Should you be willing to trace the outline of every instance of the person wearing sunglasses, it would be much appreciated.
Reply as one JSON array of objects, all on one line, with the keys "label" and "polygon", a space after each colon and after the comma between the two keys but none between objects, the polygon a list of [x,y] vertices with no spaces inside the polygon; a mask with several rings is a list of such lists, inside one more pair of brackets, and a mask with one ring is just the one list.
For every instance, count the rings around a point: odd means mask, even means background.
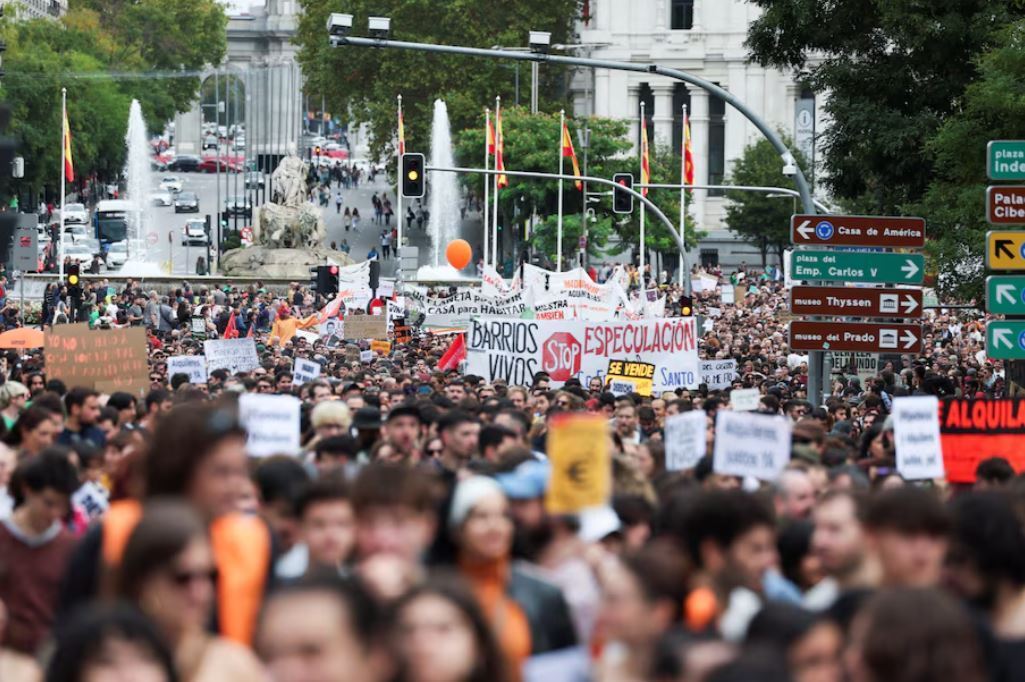
[{"label": "person wearing sunglasses", "polygon": [[173,651],[181,679],[196,682],[221,680],[229,682],[259,679],[262,674],[259,662],[249,649],[205,630],[213,608],[218,574],[206,526],[196,512],[183,502],[161,500],[149,504],[127,542],[117,580],[117,596],[135,602],[161,631]]}]

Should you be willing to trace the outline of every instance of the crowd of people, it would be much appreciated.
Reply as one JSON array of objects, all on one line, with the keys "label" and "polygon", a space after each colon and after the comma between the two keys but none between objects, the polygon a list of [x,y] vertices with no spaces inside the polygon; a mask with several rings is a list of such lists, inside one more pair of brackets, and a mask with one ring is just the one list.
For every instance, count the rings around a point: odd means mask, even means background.
[{"label": "crowd of people", "polygon": [[[49,291],[43,320],[88,320],[95,326],[144,326],[149,340],[150,386],[144,397],[68,385],[48,372],[40,349],[0,355],[0,417],[0,681],[283,681],[636,680],[683,681],[905,682],[1015,680],[1025,664],[1025,484],[1003,458],[983,459],[974,486],[903,480],[894,459],[892,400],[904,395],[999,397],[1006,393],[1002,366],[984,358],[981,320],[937,311],[926,319],[926,354],[896,356],[865,382],[840,367],[822,407],[808,401],[808,359],[787,346],[785,285],[769,274],[733,273],[734,303],[724,303],[718,285],[694,293],[703,358],[737,360],[737,376],[728,389],[702,387],[649,396],[610,394],[599,379],[556,386],[544,372],[522,387],[437,368],[453,337],[421,331],[371,360],[296,331],[314,328],[322,300],[302,286],[197,289],[186,283],[166,294],[95,279],[84,284],[73,302],[62,286]],[[761,412],[786,415],[793,423],[792,461],[774,482],[724,476],[712,464],[716,416],[736,388],[759,388]],[[586,414],[607,418],[613,486],[607,505],[554,514],[545,503],[552,478],[547,435],[553,422]],[[249,458],[237,403],[244,393],[289,394],[301,400],[301,451]],[[167,371],[169,356],[203,354],[202,339],[224,336],[228,328],[255,340],[261,366],[249,372],[212,371],[204,384]],[[696,410],[706,414],[708,455],[692,469],[668,471],[662,434],[667,416]],[[291,368],[300,357],[320,364],[322,376],[298,385]],[[667,315],[680,315],[681,290],[666,282]],[[695,273],[725,284],[722,273]]]}]

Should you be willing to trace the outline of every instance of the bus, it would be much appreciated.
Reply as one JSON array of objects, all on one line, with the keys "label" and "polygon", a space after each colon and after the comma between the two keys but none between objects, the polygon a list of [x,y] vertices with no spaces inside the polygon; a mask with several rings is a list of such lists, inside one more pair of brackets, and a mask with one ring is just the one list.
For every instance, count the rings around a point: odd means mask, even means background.
[{"label": "bus", "polygon": [[104,246],[127,239],[128,233],[128,219],[133,207],[130,202],[123,200],[104,200],[97,203],[93,216],[93,225],[96,239]]}]

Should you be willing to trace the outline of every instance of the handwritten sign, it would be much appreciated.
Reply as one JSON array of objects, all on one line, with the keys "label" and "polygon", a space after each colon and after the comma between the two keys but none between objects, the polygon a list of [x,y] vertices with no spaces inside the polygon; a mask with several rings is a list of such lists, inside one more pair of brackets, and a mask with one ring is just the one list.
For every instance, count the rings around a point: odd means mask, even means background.
[{"label": "handwritten sign", "polygon": [[730,392],[730,403],[734,411],[754,411],[758,409],[761,396],[758,389],[754,388],[748,389],[737,389]]},{"label": "handwritten sign", "polygon": [[344,331],[344,338],[348,340],[373,339],[387,339],[387,318],[382,315],[352,315],[345,318]]},{"label": "handwritten sign", "polygon": [[139,395],[149,389],[146,333],[143,327],[132,327],[104,330],[90,330],[86,323],[54,326],[44,337],[44,356],[48,376],[61,379],[69,387],[85,387],[107,392],[124,391]]},{"label": "handwritten sign", "polygon": [[207,373],[206,360],[204,356],[200,355],[181,355],[167,357],[168,377],[170,378],[179,373],[187,374],[189,377],[189,383],[196,384],[206,383],[208,378]]},{"label": "handwritten sign", "polygon": [[611,465],[609,449],[608,422],[602,416],[582,414],[561,414],[551,420],[547,440],[551,469],[551,478],[545,501],[548,512],[554,514],[574,513],[582,509],[601,505],[607,502],[611,489]]},{"label": "handwritten sign", "polygon": [[321,375],[321,365],[314,361],[301,358],[295,358],[293,366],[293,383],[301,385],[315,379]]},{"label": "handwritten sign", "polygon": [[939,418],[939,402],[936,396],[897,397],[893,401],[894,435],[897,468],[902,477],[909,480],[942,478],[945,474],[942,451]]},{"label": "handwritten sign", "polygon": [[664,427],[665,454],[666,470],[675,471],[693,468],[706,453],[707,449],[706,441],[707,421],[707,415],[702,409],[690,411],[666,417]]},{"label": "handwritten sign", "polygon": [[736,359],[729,359],[727,360],[703,360],[700,367],[702,383],[706,384],[709,390],[720,390],[730,387],[736,375]]},{"label": "handwritten sign", "polygon": [[728,410],[718,410],[716,416],[715,440],[713,458],[713,470],[718,473],[740,476],[750,476],[763,480],[774,481],[790,459],[791,447],[791,421],[779,415],[745,414]]},{"label": "handwritten sign", "polygon": [[297,454],[300,449],[300,400],[292,396],[265,394],[246,393],[241,395],[239,401],[239,420],[248,433],[246,448],[248,455],[255,457],[263,457],[278,454]]},{"label": "handwritten sign", "polygon": [[253,371],[260,366],[254,339],[248,338],[208,340],[204,341],[204,354],[206,358],[208,370],[224,369],[232,373]]},{"label": "handwritten sign", "polygon": [[373,350],[361,350],[359,354],[359,358],[360,362],[366,363],[373,362],[375,355]]}]

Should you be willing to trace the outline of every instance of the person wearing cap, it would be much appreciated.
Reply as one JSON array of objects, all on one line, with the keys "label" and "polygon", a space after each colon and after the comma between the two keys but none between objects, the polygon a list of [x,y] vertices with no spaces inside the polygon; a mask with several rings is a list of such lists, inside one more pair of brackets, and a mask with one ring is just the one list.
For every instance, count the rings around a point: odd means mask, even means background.
[{"label": "person wearing cap", "polygon": [[382,424],[381,413],[378,408],[370,406],[361,407],[355,411],[352,425],[360,450],[360,458],[363,462],[368,458],[371,450],[379,438]]},{"label": "person wearing cap", "polygon": [[410,461],[418,461],[420,456],[420,442],[422,435],[423,419],[419,408],[412,404],[400,404],[391,408],[386,417],[382,430],[383,439],[396,449],[403,459]]}]

